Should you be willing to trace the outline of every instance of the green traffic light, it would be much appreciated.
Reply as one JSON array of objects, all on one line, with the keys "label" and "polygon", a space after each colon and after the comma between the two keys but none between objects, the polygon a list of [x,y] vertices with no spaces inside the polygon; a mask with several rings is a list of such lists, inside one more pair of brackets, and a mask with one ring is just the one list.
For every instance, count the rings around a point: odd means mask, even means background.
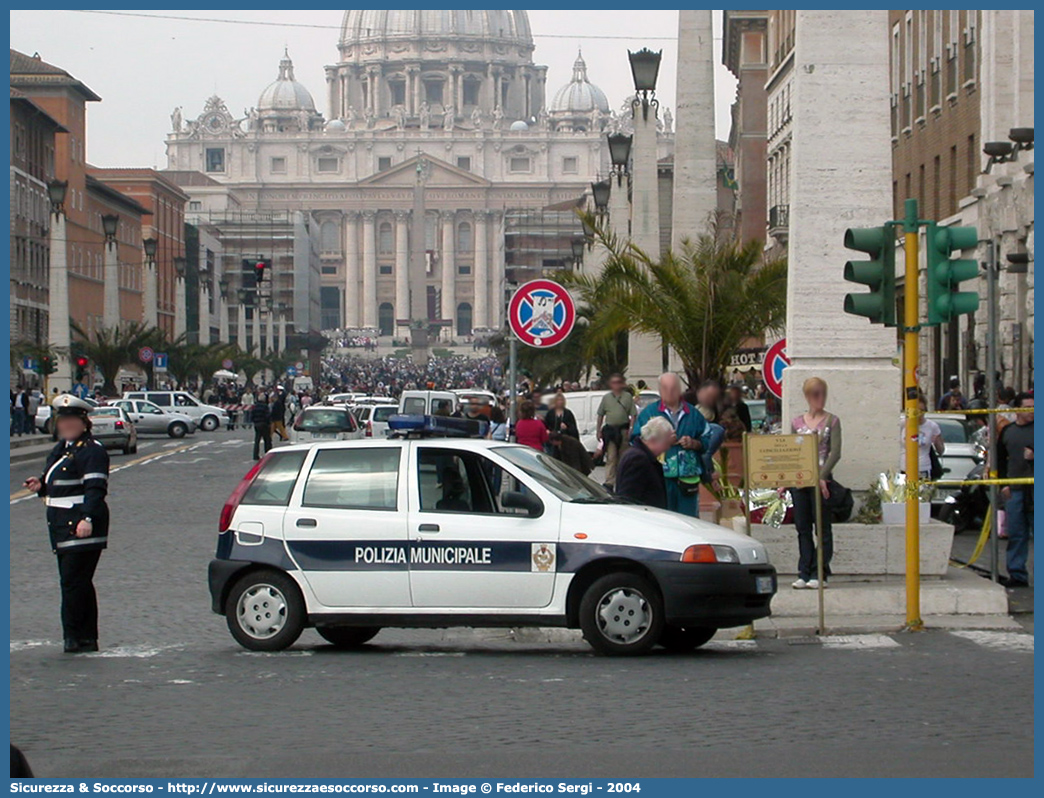
[{"label": "green traffic light", "polygon": [[887,224],[876,228],[853,228],[846,230],[844,237],[844,247],[868,254],[871,259],[866,261],[847,261],[844,267],[843,276],[846,281],[870,287],[870,292],[865,294],[846,294],[844,301],[844,311],[850,314],[865,317],[873,323],[880,323],[889,326],[896,326],[895,291],[895,241],[891,225]]},{"label": "green traffic light", "polygon": [[927,325],[936,325],[947,323],[961,315],[975,312],[980,304],[977,292],[960,290],[962,283],[979,277],[978,263],[972,259],[950,257],[952,253],[976,248],[978,241],[977,229],[973,227],[940,227],[934,223],[929,223],[926,237],[927,249]]}]

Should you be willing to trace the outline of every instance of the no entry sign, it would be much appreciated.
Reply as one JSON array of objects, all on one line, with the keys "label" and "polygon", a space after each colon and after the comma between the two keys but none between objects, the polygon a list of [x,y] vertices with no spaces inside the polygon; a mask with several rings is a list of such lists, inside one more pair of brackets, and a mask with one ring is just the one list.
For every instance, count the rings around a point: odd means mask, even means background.
[{"label": "no entry sign", "polygon": [[520,341],[531,347],[544,348],[555,346],[567,338],[574,326],[576,317],[575,305],[571,296],[563,286],[550,280],[539,279],[523,284],[513,295],[509,305],[509,323],[512,331]]},{"label": "no entry sign", "polygon": [[790,361],[786,353],[786,339],[783,338],[771,346],[766,353],[763,365],[763,378],[767,389],[778,399],[782,399],[782,374],[786,367],[790,365]]}]

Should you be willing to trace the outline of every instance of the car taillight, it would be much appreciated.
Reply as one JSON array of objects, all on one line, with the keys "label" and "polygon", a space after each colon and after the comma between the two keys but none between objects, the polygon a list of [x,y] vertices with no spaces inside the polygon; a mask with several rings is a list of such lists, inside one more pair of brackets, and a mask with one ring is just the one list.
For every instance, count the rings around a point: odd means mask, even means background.
[{"label": "car taillight", "polygon": [[123,429],[124,425],[123,421],[121,420],[116,420],[115,423],[115,428],[118,429]]},{"label": "car taillight", "polygon": [[250,469],[232,492],[222,509],[219,521],[219,533],[223,533],[229,529],[234,513],[254,479],[263,467],[270,460],[270,455],[266,454],[263,458]]},{"label": "car taillight", "polygon": [[739,563],[738,553],[732,547],[723,545],[698,544],[688,547],[682,554],[681,561],[689,563]]},{"label": "car taillight", "polygon": [[373,431],[372,422],[367,421],[365,436],[368,437],[373,437]]}]

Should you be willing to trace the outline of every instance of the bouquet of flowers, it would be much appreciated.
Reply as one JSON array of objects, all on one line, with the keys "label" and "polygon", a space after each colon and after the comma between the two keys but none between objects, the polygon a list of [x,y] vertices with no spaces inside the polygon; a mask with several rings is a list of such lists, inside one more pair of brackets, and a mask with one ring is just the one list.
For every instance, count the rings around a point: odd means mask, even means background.
[{"label": "bouquet of flowers", "polygon": [[763,489],[749,490],[749,510],[751,523],[761,523],[777,528],[791,519],[792,502],[789,490]]}]

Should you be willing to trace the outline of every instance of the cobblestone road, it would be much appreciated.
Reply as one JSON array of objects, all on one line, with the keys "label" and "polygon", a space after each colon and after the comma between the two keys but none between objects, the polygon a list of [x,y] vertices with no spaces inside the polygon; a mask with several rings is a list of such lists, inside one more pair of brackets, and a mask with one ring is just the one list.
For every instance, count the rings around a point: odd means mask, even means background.
[{"label": "cobblestone road", "polygon": [[99,568],[103,652],[71,658],[60,654],[57,579],[37,500],[18,501],[20,482],[36,468],[30,464],[13,466],[11,490],[11,739],[23,746],[40,776],[432,776],[881,775],[1032,776],[1033,637],[1017,632],[962,632],[840,638],[814,644],[801,640],[717,641],[691,656],[659,654],[636,660],[596,659],[579,641],[518,641],[507,631],[384,631],[361,653],[335,652],[309,630],[292,651],[269,655],[246,653],[231,641],[222,619],[210,613],[206,579],[220,506],[250,463],[246,432],[219,433],[178,442],[156,440],[134,457],[114,456],[111,485],[112,543]]}]

